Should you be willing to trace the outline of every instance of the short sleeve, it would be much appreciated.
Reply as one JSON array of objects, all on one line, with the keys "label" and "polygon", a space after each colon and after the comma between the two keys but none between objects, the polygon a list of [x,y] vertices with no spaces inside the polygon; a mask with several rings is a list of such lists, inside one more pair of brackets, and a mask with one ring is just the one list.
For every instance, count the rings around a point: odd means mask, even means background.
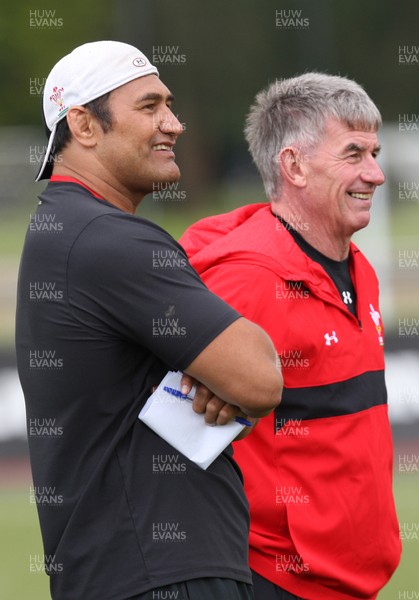
[{"label": "short sleeve", "polygon": [[123,213],[102,215],[90,222],[78,237],[70,251],[67,272],[67,296],[71,313],[76,320],[99,335],[122,339],[143,346],[172,368],[181,370],[187,367],[213,339],[240,316],[221,299],[209,291],[189,262],[183,249],[167,232],[147,220]]}]

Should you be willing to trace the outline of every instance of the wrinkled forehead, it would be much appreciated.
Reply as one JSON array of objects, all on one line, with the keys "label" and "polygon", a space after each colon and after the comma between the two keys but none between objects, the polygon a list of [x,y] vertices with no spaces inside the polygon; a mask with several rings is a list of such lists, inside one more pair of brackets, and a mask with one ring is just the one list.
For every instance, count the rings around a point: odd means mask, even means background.
[{"label": "wrinkled forehead", "polygon": [[319,145],[331,145],[344,148],[348,146],[358,146],[370,150],[379,149],[378,136],[378,132],[376,128],[372,129],[367,129],[361,124],[351,124],[332,118],[328,118],[325,122],[322,134],[319,141]]}]

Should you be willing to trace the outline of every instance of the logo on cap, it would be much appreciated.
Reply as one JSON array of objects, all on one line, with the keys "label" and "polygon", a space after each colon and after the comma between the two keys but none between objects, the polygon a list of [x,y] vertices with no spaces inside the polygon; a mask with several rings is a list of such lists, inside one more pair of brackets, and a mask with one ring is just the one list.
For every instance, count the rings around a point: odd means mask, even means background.
[{"label": "logo on cap", "polygon": [[146,65],[147,63],[147,62],[144,58],[138,57],[133,60],[133,65],[137,67],[142,67]]},{"label": "logo on cap", "polygon": [[65,107],[64,102],[64,101],[62,97],[62,93],[64,89],[65,88],[61,87],[54,86],[53,90],[53,94],[50,97],[50,101],[55,103],[57,106],[60,113]]}]

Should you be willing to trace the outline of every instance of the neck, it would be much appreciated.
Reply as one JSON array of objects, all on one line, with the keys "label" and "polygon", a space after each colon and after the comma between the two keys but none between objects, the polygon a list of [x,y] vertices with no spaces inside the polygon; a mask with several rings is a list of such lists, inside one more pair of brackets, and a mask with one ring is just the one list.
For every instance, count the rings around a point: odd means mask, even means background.
[{"label": "neck", "polygon": [[53,170],[53,175],[73,177],[83,183],[108,202],[127,213],[134,214],[138,206],[146,194],[136,194],[134,197],[127,189],[119,189],[109,181],[102,177],[91,172],[79,169],[79,168],[61,164],[57,164]]},{"label": "neck", "polygon": [[303,239],[320,253],[329,258],[336,261],[341,261],[348,258],[351,238],[349,237],[337,235],[336,232],[331,232],[323,220],[319,219],[303,210],[296,210],[288,204],[282,202],[278,203],[273,201],[271,205],[273,213],[281,218],[300,234]]}]

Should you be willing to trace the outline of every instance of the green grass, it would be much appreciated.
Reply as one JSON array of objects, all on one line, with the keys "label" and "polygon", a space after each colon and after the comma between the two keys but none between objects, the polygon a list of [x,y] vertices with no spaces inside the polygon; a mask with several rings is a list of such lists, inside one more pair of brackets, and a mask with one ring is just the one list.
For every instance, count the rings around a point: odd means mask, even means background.
[{"label": "green grass", "polygon": [[35,505],[29,502],[29,486],[23,490],[8,491],[0,490],[0,587],[2,600],[46,600],[50,598],[48,577],[44,573],[31,571],[30,566],[31,558],[42,556],[43,552],[41,537]]},{"label": "green grass", "polygon": [[[30,557],[43,555],[41,539],[35,505],[29,502],[29,487],[11,491],[0,490],[0,587],[2,600],[46,600],[50,598],[47,575],[30,571]],[[419,539],[412,539],[404,542],[404,549],[401,564],[392,579],[379,595],[379,600],[397,600],[404,597],[416,597],[402,594],[406,592],[419,591]],[[397,477],[395,481],[395,495],[400,523],[419,524],[418,508],[419,488],[419,476],[407,475]]]},{"label": "green grass", "polygon": [[[411,538],[403,540],[403,550],[401,562],[393,577],[379,595],[378,600],[397,600],[400,598],[416,598],[412,591],[419,593],[419,532],[415,531],[412,535],[406,535]],[[405,475],[396,477],[394,484],[394,491],[399,523],[402,524],[408,524],[409,529],[419,527],[419,479],[418,475]]]}]

